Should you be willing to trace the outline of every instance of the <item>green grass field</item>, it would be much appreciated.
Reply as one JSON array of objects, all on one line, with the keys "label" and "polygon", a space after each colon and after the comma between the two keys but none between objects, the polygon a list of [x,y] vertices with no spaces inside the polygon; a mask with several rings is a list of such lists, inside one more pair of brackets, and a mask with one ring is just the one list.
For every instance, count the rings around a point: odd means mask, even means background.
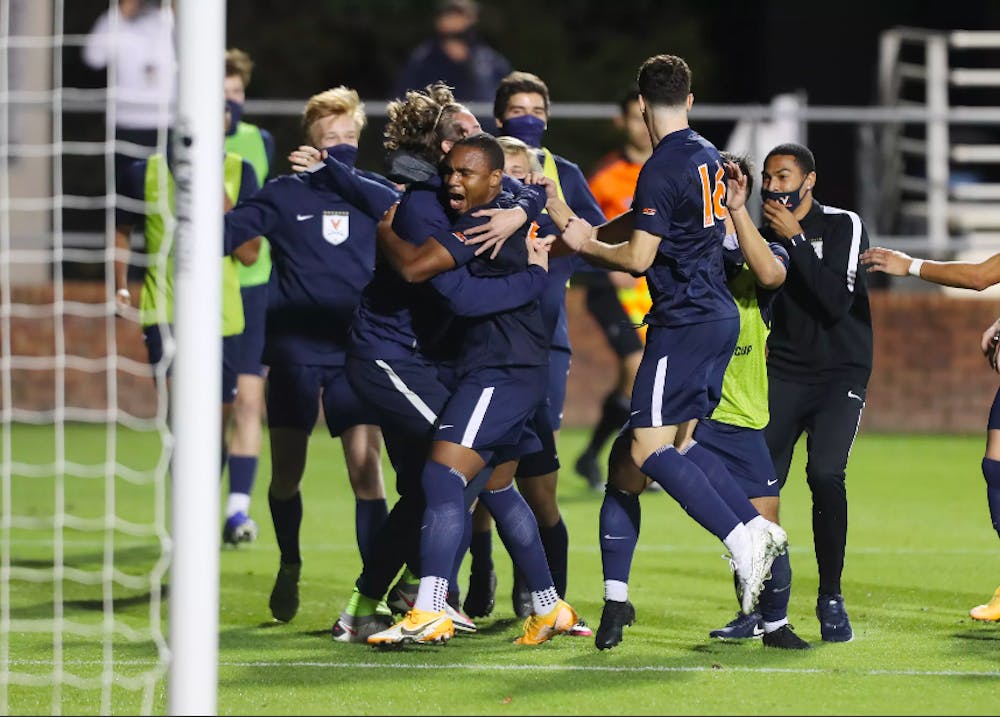
[{"label": "green grass field", "polygon": [[[267,509],[267,455],[255,491],[253,513],[262,529],[256,544],[222,551],[218,711],[227,714],[996,714],[1000,706],[1000,625],[976,623],[967,617],[968,608],[987,599],[1000,581],[1000,550],[989,520],[981,474],[982,436],[860,436],[854,447],[848,481],[851,512],[844,589],[856,637],[848,644],[822,644],[814,612],[817,578],[812,546],[810,507],[800,447],[783,499],[782,521],[790,537],[794,576],[789,619],[814,650],[790,653],[766,649],[757,641],[734,644],[709,639],[706,633],[731,619],[737,609],[724,548],[661,492],[643,495],[643,528],[629,589],[639,617],[616,649],[598,653],[591,639],[562,637],[532,649],[510,644],[520,631],[510,606],[511,565],[498,539],[493,546],[499,578],[497,609],[475,635],[460,635],[443,647],[412,647],[384,652],[332,642],[328,631],[349,594],[360,565],[354,537],[354,507],[338,443],[317,432],[311,444],[304,494],[302,605],[289,625],[271,621],[267,601],[278,559]],[[148,679],[153,712],[166,712],[166,682],[157,667],[157,646],[149,639],[130,640],[126,629],[149,628],[149,587],[26,580],[20,569],[51,567],[59,550],[67,567],[96,574],[106,553],[114,550],[116,570],[136,577],[150,571],[160,554],[158,537],[76,529],[95,527],[84,522],[61,530],[14,527],[3,532],[13,571],[0,649],[17,679],[0,678],[6,712],[13,714],[94,714],[102,712],[101,674],[107,679],[111,714],[134,713],[142,708],[142,693],[120,687],[130,680]],[[13,515],[45,517],[63,494],[66,513],[99,520],[112,505],[120,520],[149,525],[159,505],[153,488],[97,478],[67,478],[61,491],[53,478],[14,476],[6,500]],[[568,467],[560,485],[561,507],[571,535],[569,600],[595,628],[603,601],[597,523],[601,500]],[[52,429],[18,426],[13,430],[13,460],[41,463],[54,459]],[[109,449],[101,428],[70,426],[66,436],[65,458],[82,463],[104,461]],[[118,463],[150,469],[160,457],[151,436],[123,436],[117,441]],[[564,462],[570,466],[583,444],[583,431],[566,430],[559,441]],[[92,628],[93,634],[52,638],[53,617]],[[121,634],[102,639],[103,606],[113,600]],[[48,684],[55,658],[81,685],[66,684],[56,693]],[[108,657],[115,661],[116,683],[101,668]]]}]

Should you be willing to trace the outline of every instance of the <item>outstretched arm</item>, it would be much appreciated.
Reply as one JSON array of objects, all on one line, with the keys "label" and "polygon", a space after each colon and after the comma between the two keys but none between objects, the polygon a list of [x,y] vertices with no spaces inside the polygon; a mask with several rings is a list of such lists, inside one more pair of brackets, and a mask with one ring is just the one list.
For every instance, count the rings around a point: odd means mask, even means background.
[{"label": "outstretched arm", "polygon": [[953,261],[944,262],[914,258],[900,251],[879,247],[875,247],[862,252],[861,261],[869,272],[880,272],[897,276],[914,275],[926,281],[946,286],[982,291],[1000,282],[1000,252],[978,263]]}]

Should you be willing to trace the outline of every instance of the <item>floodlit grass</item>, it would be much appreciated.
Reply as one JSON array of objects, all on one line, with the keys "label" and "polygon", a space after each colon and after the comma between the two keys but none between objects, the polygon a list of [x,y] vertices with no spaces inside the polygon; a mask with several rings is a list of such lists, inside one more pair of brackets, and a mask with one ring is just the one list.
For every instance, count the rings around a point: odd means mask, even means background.
[{"label": "floodlit grass", "polygon": [[[360,566],[354,535],[354,506],[338,443],[318,431],[310,445],[310,460],[304,484],[303,573],[300,614],[289,624],[274,623],[266,606],[278,560],[266,502],[268,459],[265,453],[251,511],[262,528],[258,543],[222,551],[218,712],[226,714],[996,714],[1000,687],[1000,625],[976,623],[967,617],[968,608],[987,599],[1000,581],[1000,552],[989,519],[979,466],[984,440],[979,436],[860,436],[853,451],[848,480],[850,520],[844,589],[856,636],[852,644],[821,643],[814,611],[817,580],[812,546],[810,496],[804,479],[802,445],[783,497],[782,521],[790,536],[794,576],[789,617],[799,635],[813,643],[813,651],[791,653],[766,649],[757,641],[734,644],[708,639],[708,631],[729,621],[737,608],[723,547],[662,493],[644,494],[642,534],[629,588],[639,619],[616,649],[598,653],[591,639],[562,637],[532,649],[512,645],[520,626],[510,606],[511,567],[499,539],[493,542],[499,582],[496,610],[475,635],[460,635],[444,647],[412,647],[387,651],[332,642],[329,630],[349,595]],[[0,643],[18,680],[6,686],[6,711],[13,714],[94,714],[102,711],[101,667],[111,655],[116,675],[151,680],[153,712],[166,712],[166,680],[158,669],[156,640],[125,632],[101,638],[105,605],[114,603],[116,622],[132,630],[148,630],[155,585],[124,587],[110,582],[31,581],[16,571],[8,593],[11,628]],[[147,574],[161,554],[159,538],[91,528],[89,523],[75,527],[35,529],[15,526],[9,534],[10,563],[13,569],[48,570],[61,551],[65,566],[99,576],[106,555],[115,554],[115,567],[131,577]],[[147,526],[156,518],[156,490],[117,479],[13,476],[9,511],[16,516],[44,517],[61,500],[68,514],[99,519],[110,505],[122,519]],[[603,602],[597,523],[601,500],[570,468],[585,439],[583,431],[565,429],[559,442],[565,468],[560,487],[561,506],[570,534],[569,601],[595,629]],[[148,435],[125,434],[109,446],[102,428],[69,426],[64,457],[77,462],[105,461],[115,451],[118,463],[144,469],[156,465],[158,448]],[[13,461],[43,463],[55,459],[52,429],[17,426],[13,432]],[[143,695],[109,672],[106,699],[115,714],[140,711]],[[92,682],[55,691],[48,684],[26,685],[25,674],[44,681],[55,667]],[[70,634],[54,640],[51,619],[95,628],[93,637]]]}]

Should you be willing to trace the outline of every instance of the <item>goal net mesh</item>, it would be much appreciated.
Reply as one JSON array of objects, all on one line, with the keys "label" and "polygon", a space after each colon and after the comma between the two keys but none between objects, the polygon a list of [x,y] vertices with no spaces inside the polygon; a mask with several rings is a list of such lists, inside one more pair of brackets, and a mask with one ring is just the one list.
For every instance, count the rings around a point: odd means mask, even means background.
[{"label": "goal net mesh", "polygon": [[[148,362],[136,309],[115,310],[115,209],[130,203],[118,193],[115,153],[143,158],[151,149],[115,134],[123,115],[114,43],[125,40],[117,0],[85,3],[89,16],[61,1],[3,0],[0,4],[0,558],[0,713],[147,713],[164,711],[168,660],[165,581],[171,550],[167,480],[172,444],[163,376],[154,376]],[[87,70],[103,82],[73,84],[87,74],[78,68],[101,15],[106,15],[107,68]],[[141,243],[132,250],[130,284],[134,307],[144,266],[166,258],[141,254]],[[160,152],[167,146],[166,120],[153,133]],[[144,11],[165,13],[170,1],[145,3]],[[165,337],[168,357],[173,342]]]}]

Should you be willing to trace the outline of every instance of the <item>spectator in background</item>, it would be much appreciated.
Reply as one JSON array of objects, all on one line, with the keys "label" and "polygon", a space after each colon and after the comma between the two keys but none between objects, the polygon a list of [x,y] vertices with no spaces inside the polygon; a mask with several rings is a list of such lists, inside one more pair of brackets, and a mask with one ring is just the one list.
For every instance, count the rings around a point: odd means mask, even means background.
[{"label": "spectator in background", "polygon": [[[475,0],[439,0],[434,16],[434,37],[423,42],[412,52],[398,78],[393,91],[393,97],[405,97],[406,90],[417,90],[440,80],[452,88],[457,102],[493,102],[496,86],[512,69],[509,60],[479,39],[476,32],[479,10]],[[479,121],[487,127],[485,116]]]},{"label": "spectator in background", "polygon": [[[603,331],[618,360],[618,374],[616,383],[603,402],[599,419],[584,450],[577,459],[574,470],[595,490],[603,490],[605,477],[597,458],[606,442],[628,421],[631,392],[635,375],[641,360],[645,327],[641,325],[652,304],[644,277],[636,277],[624,272],[588,273],[586,284],[586,307]],[[631,89],[619,102],[621,112],[614,120],[614,124],[624,135],[624,146],[604,156],[589,181],[589,186],[606,217],[613,218],[630,210],[640,169],[652,153],[651,143],[638,102],[638,89]]]},{"label": "spectator in background", "polygon": [[173,123],[176,95],[176,59],[172,3],[161,3],[157,0],[119,0],[116,6],[110,8],[98,18],[87,37],[82,53],[83,60],[91,68],[97,70],[107,69],[113,116],[115,125],[115,178],[119,185],[124,174],[134,160],[147,158],[156,146],[159,132]]},{"label": "spectator in background", "polygon": [[[265,237],[261,242],[258,258],[251,266],[237,266],[245,320],[244,331],[240,337],[237,364],[237,391],[233,411],[233,427],[228,447],[229,493],[225,509],[226,519],[222,538],[224,543],[234,545],[255,540],[258,527],[249,516],[250,498],[255,481],[262,438],[262,423],[264,412],[264,385],[266,370],[262,360],[271,263],[270,247]],[[226,51],[224,89],[229,119],[225,139],[225,150],[238,154],[253,166],[258,189],[267,180],[275,142],[270,132],[242,120],[245,92],[252,75],[253,63],[247,52],[234,48]]]}]

